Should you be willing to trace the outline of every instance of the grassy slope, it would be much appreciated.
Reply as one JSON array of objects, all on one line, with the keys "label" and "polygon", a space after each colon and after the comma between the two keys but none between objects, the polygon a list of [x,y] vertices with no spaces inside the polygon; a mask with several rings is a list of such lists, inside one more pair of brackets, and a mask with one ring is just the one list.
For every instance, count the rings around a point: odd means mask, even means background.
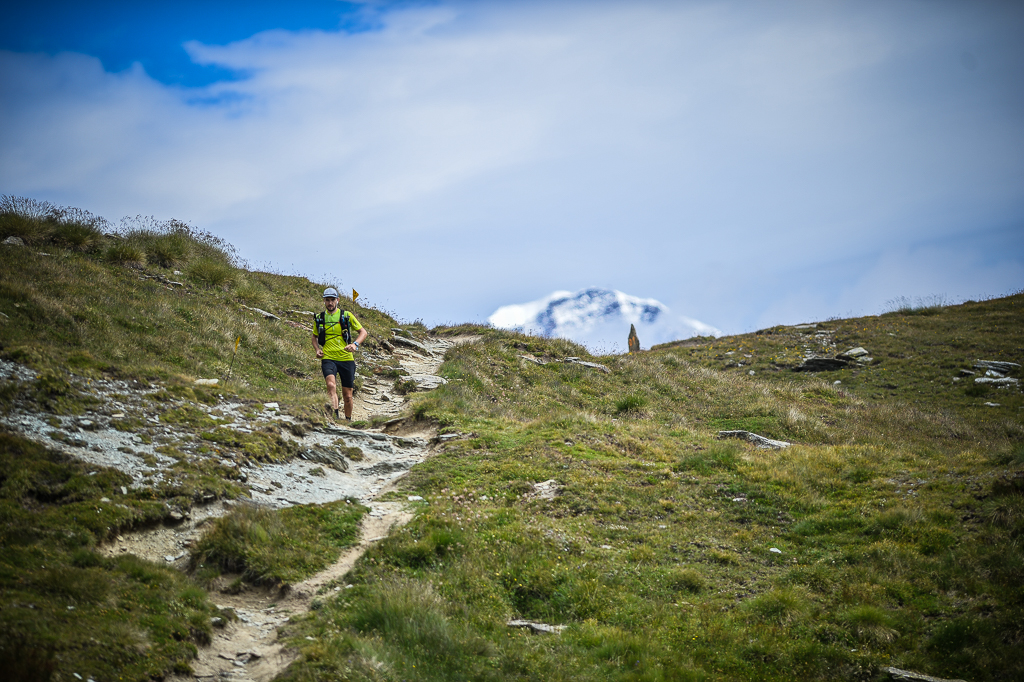
[{"label": "grassy slope", "polygon": [[[864,345],[878,364],[813,377],[785,371],[804,340],[788,328],[601,361],[613,368],[610,375],[556,362],[539,367],[518,357],[558,358],[586,353],[570,343],[468,327],[437,331],[481,334],[483,342],[454,349],[442,370],[450,384],[416,400],[416,413],[470,436],[453,442],[408,477],[408,489],[429,498],[412,524],[374,547],[348,578],[354,587],[322,602],[315,616],[294,626],[304,657],[285,677],[302,679],[869,679],[885,664],[974,680],[1022,678],[1022,430],[1019,394],[1002,389],[974,396],[950,378],[976,358],[1021,360],[1021,296],[918,314],[830,322],[840,347]],[[243,399],[273,398],[315,420],[321,398],[319,379],[309,368],[308,333],[242,310],[240,301],[278,313],[317,306],[319,286],[306,280],[233,269],[223,285],[203,286],[212,265],[147,266],[145,273],[187,280],[187,293],[72,248],[0,248],[0,353],[50,373],[22,392],[3,391],[0,408],[25,400],[56,413],[82,411],[89,403],[58,378],[61,370],[161,382],[171,394],[210,400],[190,387],[192,378],[223,375],[235,338],[243,337],[229,393]],[[50,664],[63,680],[73,671],[138,680],[186,667],[191,646],[208,636],[211,608],[202,589],[169,569],[131,560],[104,561],[92,548],[108,534],[162,517],[181,491],[133,492],[120,506],[101,503],[124,483],[115,472],[98,472],[8,434],[0,434],[1,661],[26,660],[23,677],[43,679]],[[746,428],[797,443],[787,451],[769,452],[714,438],[719,428]],[[507,629],[505,619],[518,616],[571,626],[559,637],[538,637]],[[558,480],[562,494],[550,501],[531,496],[534,481]],[[383,312],[355,309],[376,330],[395,325]],[[225,525],[227,538],[250,531],[254,519],[240,518],[238,532]],[[321,524],[320,514],[298,514],[287,523]],[[726,367],[748,353],[753,367]]]},{"label": "grassy slope", "polygon": [[[91,246],[86,251],[39,233],[40,220],[12,223],[6,213],[0,216],[0,237],[15,228],[35,233],[35,246],[0,248],[0,355],[43,372],[38,380],[22,387],[6,383],[0,390],[0,410],[20,406],[58,414],[81,414],[97,403],[64,378],[67,370],[82,378],[117,378],[161,385],[156,404],[171,398],[216,403],[219,395],[232,400],[277,400],[290,414],[321,420],[322,383],[311,355],[308,331],[280,322],[270,323],[240,305],[257,306],[308,326],[309,320],[285,311],[316,309],[323,285],[300,278],[251,271],[230,265],[229,255],[187,238],[172,243],[180,260],[171,265],[125,266],[108,262],[104,256],[132,241],[107,240],[80,225]],[[187,671],[197,643],[209,640],[214,609],[201,585],[172,569],[129,557],[106,559],[95,551],[97,544],[122,531],[164,521],[173,508],[187,508],[204,493],[235,498],[240,488],[214,465],[178,472],[175,485],[120,494],[131,478],[78,461],[0,430],[0,666],[11,679],[71,679],[74,672],[97,679],[142,680],[161,677],[169,671]],[[351,544],[362,508],[338,504],[312,509],[253,515],[245,510],[215,525],[235,540],[227,544],[215,533],[199,548],[208,559],[262,581],[295,580],[334,560],[342,546]],[[194,377],[223,377],[231,364],[234,340],[241,337],[230,384],[208,392],[191,385]],[[374,309],[348,304],[364,324],[379,332],[397,324],[391,317]],[[187,406],[171,411],[161,408],[163,420],[186,422],[203,413]],[[224,281],[213,287],[203,277],[213,262]],[[142,247],[158,241],[159,233],[135,234]],[[163,284],[158,277],[184,282],[185,287]],[[132,431],[143,425],[125,422],[122,427]],[[267,545],[281,550],[268,557]]]},{"label": "grassy slope", "polygon": [[[1024,678],[1024,596],[1019,588],[1024,578],[1024,440],[1019,391],[994,389],[989,397],[970,395],[950,378],[977,358],[1021,360],[1024,296],[1019,296],[944,309],[935,315],[896,315],[832,322],[841,348],[863,344],[877,360],[868,368],[811,376],[774,366],[795,361],[793,332],[780,329],[625,357],[600,358],[613,369],[610,375],[556,362],[539,367],[519,355],[553,358],[585,354],[570,344],[469,327],[438,331],[481,333],[483,342],[454,349],[442,369],[450,384],[417,400],[416,411],[470,437],[452,442],[407,478],[407,489],[428,499],[412,524],[372,549],[349,578],[355,586],[294,629],[306,657],[289,672],[288,679],[873,679],[885,664],[969,680]],[[714,438],[719,428],[746,428],[796,443],[777,453]],[[571,626],[559,637],[530,636],[504,626],[514,616]],[[565,487],[553,502],[531,496],[532,483],[552,479]],[[731,348],[750,353],[756,373],[722,366]],[[1004,408],[979,407],[992,398]]]}]

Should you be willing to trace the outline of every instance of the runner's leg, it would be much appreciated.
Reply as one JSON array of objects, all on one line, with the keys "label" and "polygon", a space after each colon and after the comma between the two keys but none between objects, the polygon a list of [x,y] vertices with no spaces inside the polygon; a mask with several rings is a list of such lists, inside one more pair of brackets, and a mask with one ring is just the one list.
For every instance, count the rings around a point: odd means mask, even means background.
[{"label": "runner's leg", "polygon": [[325,376],[325,380],[327,387],[327,391],[331,401],[332,410],[336,413],[338,410],[339,404],[339,400],[337,392],[337,377],[333,374]]},{"label": "runner's leg", "polygon": [[343,387],[342,390],[344,402],[344,412],[346,419],[351,419],[354,404],[353,397],[353,388]]}]

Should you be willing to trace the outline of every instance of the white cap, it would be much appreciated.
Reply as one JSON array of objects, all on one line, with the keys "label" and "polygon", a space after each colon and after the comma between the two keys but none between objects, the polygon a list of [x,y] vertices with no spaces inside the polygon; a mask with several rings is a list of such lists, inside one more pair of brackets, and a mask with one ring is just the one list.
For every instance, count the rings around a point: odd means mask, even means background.
[{"label": "white cap", "polygon": [[338,294],[337,290],[332,287],[328,287],[323,294],[323,298],[340,298],[339,294]]}]

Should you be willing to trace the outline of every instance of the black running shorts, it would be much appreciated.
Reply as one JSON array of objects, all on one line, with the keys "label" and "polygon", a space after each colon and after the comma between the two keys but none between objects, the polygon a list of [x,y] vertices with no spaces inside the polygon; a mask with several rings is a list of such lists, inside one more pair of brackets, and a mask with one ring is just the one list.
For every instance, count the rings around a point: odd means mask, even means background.
[{"label": "black running shorts", "polygon": [[356,368],[354,360],[346,361],[339,361],[323,359],[321,363],[324,377],[334,374],[338,376],[341,386],[347,388],[354,388],[354,383]]}]

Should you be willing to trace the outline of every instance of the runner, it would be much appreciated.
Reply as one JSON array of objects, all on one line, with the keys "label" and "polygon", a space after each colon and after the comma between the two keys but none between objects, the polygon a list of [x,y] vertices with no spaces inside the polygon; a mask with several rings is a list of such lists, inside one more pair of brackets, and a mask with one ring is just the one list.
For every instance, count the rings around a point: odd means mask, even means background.
[{"label": "runner", "polygon": [[[360,346],[367,336],[367,332],[351,312],[339,310],[339,293],[332,287],[328,287],[323,294],[326,312],[315,315],[315,329],[311,339],[317,357],[321,359],[321,365],[331,403],[334,419],[339,419],[339,402],[336,384],[341,381],[345,419],[351,421],[353,406],[353,392],[356,367],[353,354]],[[352,342],[350,330],[354,330],[359,334]]]}]

